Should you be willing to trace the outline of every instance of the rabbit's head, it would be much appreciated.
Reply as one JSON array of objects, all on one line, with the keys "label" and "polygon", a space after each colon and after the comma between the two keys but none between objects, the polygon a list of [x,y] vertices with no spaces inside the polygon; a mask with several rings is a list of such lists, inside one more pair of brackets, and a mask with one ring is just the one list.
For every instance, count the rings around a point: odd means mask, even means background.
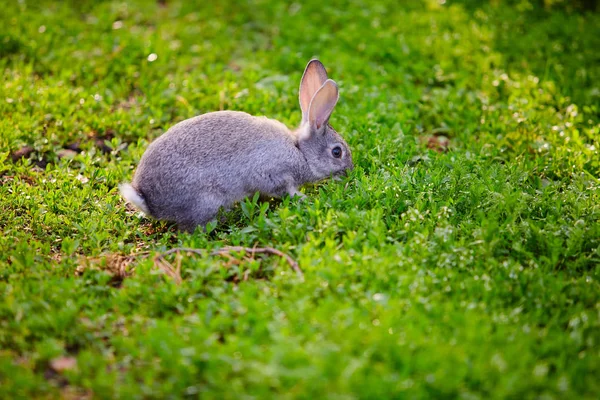
[{"label": "rabbit's head", "polygon": [[339,98],[338,88],[335,82],[327,77],[326,71],[322,63],[314,59],[308,63],[301,80],[299,97],[302,114],[302,122],[300,127],[297,131],[298,147],[304,155],[315,178],[322,179],[331,176],[337,176],[342,175],[353,168],[352,157],[349,147],[343,139],[328,123],[329,118]]}]

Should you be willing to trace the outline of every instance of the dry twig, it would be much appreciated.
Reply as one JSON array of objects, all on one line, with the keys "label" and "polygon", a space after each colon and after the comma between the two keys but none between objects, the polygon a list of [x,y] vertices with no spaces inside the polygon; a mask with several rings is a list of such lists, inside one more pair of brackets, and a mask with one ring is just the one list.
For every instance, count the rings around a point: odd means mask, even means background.
[{"label": "dry twig", "polygon": [[[207,255],[214,256],[226,256],[229,260],[230,264],[239,264],[240,262],[233,257],[231,253],[238,252],[242,252],[249,253],[252,259],[256,254],[264,254],[275,255],[285,259],[298,276],[302,278],[303,274],[297,262],[289,255],[276,249],[269,247],[259,248],[255,247],[251,248],[238,246],[228,246],[212,251]],[[206,251],[201,249],[178,247],[156,255],[153,259],[154,263],[158,267],[174,280],[179,285],[182,281],[180,273],[181,261],[181,257],[177,257],[177,267],[175,268],[166,260],[166,256],[173,254],[190,253],[202,256],[206,255]],[[247,280],[248,274],[244,274],[244,280]]]},{"label": "dry twig", "polygon": [[[200,249],[180,247],[171,249],[164,252],[155,254],[153,258],[154,265],[174,280],[176,284],[182,284],[181,269],[182,253],[190,253],[202,256],[221,256],[226,257],[228,261],[226,266],[239,265],[244,260],[253,260],[256,254],[265,254],[278,256],[285,259],[290,266],[300,278],[303,278],[303,273],[298,264],[291,256],[274,248],[268,247],[261,248],[255,247],[251,248],[238,246],[226,246],[208,253],[206,250]],[[112,273],[119,282],[132,273],[133,269],[128,267],[138,258],[146,258],[150,256],[150,252],[140,252],[142,253],[132,254],[127,256],[117,255],[107,255],[103,257],[85,259],[77,269],[77,273],[81,274],[83,270],[93,264],[106,263],[106,270]],[[176,254],[175,267],[165,258],[171,254]],[[231,253],[240,253],[242,252],[248,254],[241,261]],[[248,280],[250,270],[246,270],[243,276],[244,281]]]},{"label": "dry twig", "polygon": [[108,254],[98,257],[93,257],[87,258],[83,256],[79,257],[80,262],[75,272],[77,275],[81,275],[88,268],[102,269],[110,273],[115,278],[114,283],[118,284],[125,278],[129,276],[133,273],[134,268],[130,268],[131,264],[139,257],[146,257],[150,254],[147,252],[143,252],[137,254],[125,256],[117,254]]}]

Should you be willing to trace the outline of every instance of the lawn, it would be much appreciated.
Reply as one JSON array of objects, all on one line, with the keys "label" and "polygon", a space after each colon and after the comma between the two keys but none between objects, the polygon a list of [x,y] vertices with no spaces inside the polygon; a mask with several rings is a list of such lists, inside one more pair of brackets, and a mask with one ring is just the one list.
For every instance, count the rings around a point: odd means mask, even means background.
[{"label": "lawn", "polygon": [[[265,1],[57,1],[7,0],[0,15],[0,393],[2,398],[399,398],[492,398],[597,399],[600,389],[600,14],[564,2],[512,1],[314,1],[291,3]],[[117,184],[129,180],[147,145],[176,122],[210,111],[233,109],[275,118],[293,127],[301,121],[297,93],[302,70],[310,58],[319,57],[340,87],[340,101],[330,121],[352,147],[355,169],[341,181],[327,181],[302,188],[308,199],[246,200],[204,231],[180,234],[172,224],[150,220],[124,205]],[[233,251],[229,256],[181,254],[156,260],[155,255],[181,246],[216,251],[224,246],[271,247],[291,255],[305,275],[296,275],[284,257]]]}]

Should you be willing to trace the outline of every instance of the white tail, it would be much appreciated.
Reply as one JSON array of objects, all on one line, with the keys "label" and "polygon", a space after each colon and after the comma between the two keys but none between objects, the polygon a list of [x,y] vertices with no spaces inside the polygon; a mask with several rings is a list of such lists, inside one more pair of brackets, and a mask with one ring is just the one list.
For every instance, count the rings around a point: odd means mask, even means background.
[{"label": "white tail", "polygon": [[150,215],[149,211],[146,205],[145,201],[135,189],[128,183],[124,183],[119,185],[119,189],[121,194],[125,199],[126,201],[131,203],[135,206],[145,214]]}]

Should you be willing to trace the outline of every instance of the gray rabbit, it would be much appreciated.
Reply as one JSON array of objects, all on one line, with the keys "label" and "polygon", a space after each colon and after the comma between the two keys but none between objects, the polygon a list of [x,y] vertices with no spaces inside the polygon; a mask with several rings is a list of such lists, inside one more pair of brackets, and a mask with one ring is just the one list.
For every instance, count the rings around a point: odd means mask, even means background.
[{"label": "gray rabbit", "polygon": [[233,204],[257,192],[267,196],[280,197],[285,195],[305,197],[297,189],[302,185],[329,177],[342,175],[353,168],[351,152],[345,141],[327,122],[339,98],[337,84],[329,79],[322,63],[314,58],[307,65],[301,81],[299,97],[303,121],[298,129],[292,131],[280,122],[264,117],[255,117],[243,112],[225,111],[207,113],[178,123],[149,145],[142,157],[131,184],[125,183],[119,186],[123,197],[145,213],[158,219],[175,221],[181,230],[192,231],[198,226],[204,226],[215,217],[221,207],[228,208]]}]

